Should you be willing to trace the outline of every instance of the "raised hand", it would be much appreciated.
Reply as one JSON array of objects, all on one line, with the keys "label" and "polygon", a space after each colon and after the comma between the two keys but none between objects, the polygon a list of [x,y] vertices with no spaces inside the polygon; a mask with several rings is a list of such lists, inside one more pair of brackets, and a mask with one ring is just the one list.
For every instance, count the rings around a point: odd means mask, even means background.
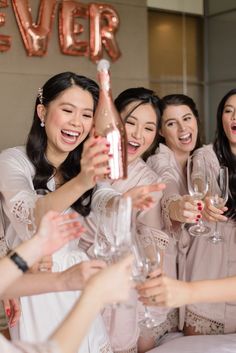
[{"label": "raised hand", "polygon": [[134,256],[130,255],[125,258],[101,271],[96,275],[89,280],[85,289],[85,293],[89,291],[93,293],[98,303],[102,307],[109,303],[120,302],[124,301],[128,299],[130,290],[133,286],[131,279],[131,270]]},{"label": "raised hand", "polygon": [[152,207],[155,202],[154,198],[149,194],[153,192],[161,191],[165,189],[166,185],[162,183],[158,183],[156,184],[146,185],[134,187],[123,194],[123,197],[130,197],[132,200],[132,204],[134,208],[140,209],[144,209]]},{"label": "raised hand", "polygon": [[88,190],[94,187],[97,181],[102,180],[107,177],[110,172],[108,165],[109,155],[108,156],[109,146],[108,142],[105,138],[99,137],[95,137],[91,136],[84,144],[84,146],[81,161],[81,171],[78,176],[79,181],[86,185]]},{"label": "raised hand", "polygon": [[59,249],[63,246],[69,241],[79,237],[84,231],[84,229],[80,222],[78,222],[78,217],[77,213],[71,213],[62,215],[57,212],[53,211],[49,211],[42,219],[40,223],[39,228],[35,236],[35,241],[39,242],[39,246],[41,247],[42,256],[50,255]]}]

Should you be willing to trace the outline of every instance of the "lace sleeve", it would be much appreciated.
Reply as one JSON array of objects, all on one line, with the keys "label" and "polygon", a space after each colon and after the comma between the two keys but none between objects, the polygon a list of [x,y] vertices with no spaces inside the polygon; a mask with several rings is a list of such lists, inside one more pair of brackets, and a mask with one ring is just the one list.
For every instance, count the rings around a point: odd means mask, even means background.
[{"label": "lace sleeve", "polygon": [[98,217],[102,216],[102,215],[107,204],[113,197],[121,196],[122,194],[116,191],[111,187],[108,186],[110,185],[102,186],[104,185],[100,185],[95,192],[92,199],[92,210],[96,215]]},{"label": "lace sleeve", "polygon": [[168,247],[169,241],[169,236],[164,232],[151,227],[150,226],[148,227],[144,225],[138,225],[137,227],[137,231],[139,235],[140,240],[144,248],[150,245],[151,238],[155,243],[158,248],[162,250],[164,250]]},{"label": "lace sleeve", "polygon": [[55,342],[39,343],[37,345],[23,342],[21,342],[17,341],[13,343],[15,348],[17,348],[16,352],[14,351],[9,351],[9,353],[61,353],[61,352]]}]

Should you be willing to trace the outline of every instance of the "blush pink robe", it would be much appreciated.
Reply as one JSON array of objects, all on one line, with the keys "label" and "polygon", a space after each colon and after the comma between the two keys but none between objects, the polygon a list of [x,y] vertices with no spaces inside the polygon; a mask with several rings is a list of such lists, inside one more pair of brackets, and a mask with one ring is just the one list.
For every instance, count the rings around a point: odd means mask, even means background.
[{"label": "blush pink robe", "polygon": [[[158,177],[146,164],[140,157],[128,166],[128,178],[125,180],[120,180],[116,181],[111,184],[105,183],[100,185],[94,195],[92,203],[93,211],[87,219],[87,224],[88,230],[80,241],[80,246],[91,256],[93,256],[93,247],[94,235],[96,231],[96,215],[102,223],[102,211],[109,200],[113,197],[121,194],[136,186],[141,185],[153,184],[158,182]],[[115,352],[136,352],[137,348],[137,341],[140,334],[140,330],[138,324],[139,319],[143,318],[144,310],[140,303],[137,304],[137,298],[134,292],[131,297],[132,307],[127,309],[123,306],[117,309],[109,309],[104,312],[104,317],[112,346]],[[162,231],[163,225],[161,215],[160,200],[162,196],[162,192],[155,192],[154,197],[156,202],[152,209],[138,212],[137,217],[137,229],[145,244],[145,235],[151,235],[155,240],[159,248],[164,249],[168,246],[169,238],[167,234]],[[152,332],[141,332],[141,334],[149,334],[158,341],[159,338],[169,330],[171,330],[173,325],[169,319],[165,321]],[[154,308],[152,313],[158,316],[158,309]],[[170,310],[164,309],[167,315]]]}]

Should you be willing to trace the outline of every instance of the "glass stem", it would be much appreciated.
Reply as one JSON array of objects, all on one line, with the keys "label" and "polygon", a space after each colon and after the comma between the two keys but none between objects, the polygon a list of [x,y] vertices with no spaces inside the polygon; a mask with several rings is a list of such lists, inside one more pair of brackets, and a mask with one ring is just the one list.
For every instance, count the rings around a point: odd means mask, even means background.
[{"label": "glass stem", "polygon": [[218,222],[216,222],[215,227],[214,233],[214,237],[218,239],[219,237],[218,226]]}]

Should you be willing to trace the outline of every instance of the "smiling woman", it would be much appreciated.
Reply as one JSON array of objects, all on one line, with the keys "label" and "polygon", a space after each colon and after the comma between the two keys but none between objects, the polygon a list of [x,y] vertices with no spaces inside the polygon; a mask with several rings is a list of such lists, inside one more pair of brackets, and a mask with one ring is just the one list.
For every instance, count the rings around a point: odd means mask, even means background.
[{"label": "smiling woman", "polygon": [[[2,152],[0,156],[0,167],[3,171],[1,175],[0,190],[3,200],[4,217],[7,225],[6,236],[9,247],[13,249],[16,245],[32,236],[30,226],[34,220],[38,224],[42,216],[50,209],[60,212],[70,212],[74,209],[82,220],[90,211],[92,190],[95,184],[95,180],[102,178],[109,173],[108,164],[108,150],[107,141],[103,138],[88,137],[93,123],[93,116],[98,98],[98,87],[96,83],[88,78],[69,72],[64,72],[49,79],[39,91],[36,101],[33,122],[28,137],[26,146],[11,148]],[[46,339],[62,320],[80,295],[79,291],[64,293],[52,293],[43,295],[21,298],[22,316],[17,328],[17,338],[28,341],[41,341]],[[92,325],[89,333],[81,347],[81,352],[89,351],[93,353],[110,352],[110,347],[101,317],[97,316]],[[63,270],[87,258],[78,248],[78,242],[74,241],[64,247],[53,255],[53,271]],[[44,196],[38,197],[36,193],[38,189],[49,190]],[[32,218],[32,209],[36,210]],[[12,332],[15,338],[16,332]]]}]

